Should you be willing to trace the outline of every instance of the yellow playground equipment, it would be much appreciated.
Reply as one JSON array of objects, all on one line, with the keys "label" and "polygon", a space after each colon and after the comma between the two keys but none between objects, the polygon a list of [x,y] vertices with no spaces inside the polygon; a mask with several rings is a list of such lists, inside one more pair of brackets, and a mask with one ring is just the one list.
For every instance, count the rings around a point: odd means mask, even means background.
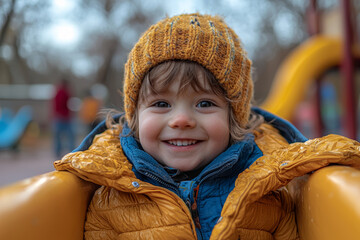
[{"label": "yellow playground equipment", "polygon": [[[30,240],[78,240],[83,239],[83,230],[87,208],[92,195],[96,189],[96,185],[80,179],[71,173],[54,171],[16,183],[0,190],[0,239],[21,240],[25,239]],[[329,166],[295,180],[289,184],[289,190],[295,200],[297,221],[300,237],[304,240],[322,239],[333,240],[343,239],[352,240],[359,239],[360,233],[360,201],[360,171],[351,167],[339,166]]]},{"label": "yellow playground equipment", "polygon": [[[297,48],[287,57],[278,70],[271,89],[267,97],[261,107],[286,119],[290,120],[296,107],[304,98],[311,84],[324,72],[332,67],[340,65],[341,61],[343,58],[342,43],[340,39],[332,37],[318,35],[310,38]],[[360,49],[354,48],[353,51],[354,56],[360,57]]]},{"label": "yellow playground equipment", "polygon": [[291,53],[282,64],[276,74],[271,90],[262,105],[263,108],[286,119],[290,120],[296,107],[303,98],[311,83],[323,72],[331,67],[335,66],[341,62],[341,57],[342,53],[341,48],[341,43],[339,39],[321,36],[317,36],[309,39]]}]

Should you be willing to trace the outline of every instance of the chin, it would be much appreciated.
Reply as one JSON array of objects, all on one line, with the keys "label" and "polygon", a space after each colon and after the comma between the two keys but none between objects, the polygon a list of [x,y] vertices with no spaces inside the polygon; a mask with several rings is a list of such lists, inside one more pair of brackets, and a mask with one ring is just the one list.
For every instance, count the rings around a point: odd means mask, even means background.
[{"label": "chin", "polygon": [[200,168],[199,166],[179,166],[175,167],[172,168],[175,168],[182,172],[186,172],[193,171]]},{"label": "chin", "polygon": [[191,171],[196,169],[188,168],[175,168],[177,169],[181,172],[186,172]]}]

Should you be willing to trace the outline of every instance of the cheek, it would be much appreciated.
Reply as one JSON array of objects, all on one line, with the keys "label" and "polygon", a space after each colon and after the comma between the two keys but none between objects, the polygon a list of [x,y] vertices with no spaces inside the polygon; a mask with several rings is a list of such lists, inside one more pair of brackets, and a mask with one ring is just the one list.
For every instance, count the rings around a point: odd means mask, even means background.
[{"label": "cheek", "polygon": [[214,133],[219,135],[226,134],[226,133],[229,134],[229,121],[227,115],[223,114],[220,115],[208,118],[207,117],[207,121],[204,123],[206,124],[208,129]]},{"label": "cheek", "polygon": [[221,122],[221,123],[219,122],[218,124],[211,126],[213,127],[212,134],[222,141],[228,141],[230,136],[229,128],[229,124]]},{"label": "cheek", "polygon": [[218,146],[223,146],[227,147],[230,137],[229,123],[227,117],[220,117],[222,118],[217,118],[212,121],[207,121],[207,129],[209,134],[216,143],[217,141]]},{"label": "cheek", "polygon": [[158,119],[150,114],[142,113],[140,113],[139,116],[139,133],[138,131],[140,143],[144,146],[147,146],[158,137],[159,134],[161,129],[160,127],[160,123]]}]

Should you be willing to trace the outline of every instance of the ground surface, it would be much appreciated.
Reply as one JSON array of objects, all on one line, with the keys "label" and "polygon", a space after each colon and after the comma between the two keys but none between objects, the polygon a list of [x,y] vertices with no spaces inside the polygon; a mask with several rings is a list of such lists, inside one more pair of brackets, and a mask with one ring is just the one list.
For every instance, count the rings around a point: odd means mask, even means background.
[{"label": "ground surface", "polygon": [[42,174],[47,172],[54,171],[53,163],[56,159],[53,153],[52,141],[51,137],[34,137],[28,136],[22,139],[17,150],[0,150],[0,187],[34,176]]}]

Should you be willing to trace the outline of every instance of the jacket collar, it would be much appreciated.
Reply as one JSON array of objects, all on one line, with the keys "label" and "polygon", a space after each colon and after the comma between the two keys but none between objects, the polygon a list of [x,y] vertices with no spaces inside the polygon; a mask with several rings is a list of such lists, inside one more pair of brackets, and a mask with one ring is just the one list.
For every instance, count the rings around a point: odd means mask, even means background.
[{"label": "jacket collar", "polygon": [[279,130],[280,134],[288,141],[288,143],[300,142],[304,142],[308,140],[295,126],[288,121],[281,118],[275,115],[260,108],[254,107],[251,110],[263,116],[266,122],[270,124],[274,127]]}]

